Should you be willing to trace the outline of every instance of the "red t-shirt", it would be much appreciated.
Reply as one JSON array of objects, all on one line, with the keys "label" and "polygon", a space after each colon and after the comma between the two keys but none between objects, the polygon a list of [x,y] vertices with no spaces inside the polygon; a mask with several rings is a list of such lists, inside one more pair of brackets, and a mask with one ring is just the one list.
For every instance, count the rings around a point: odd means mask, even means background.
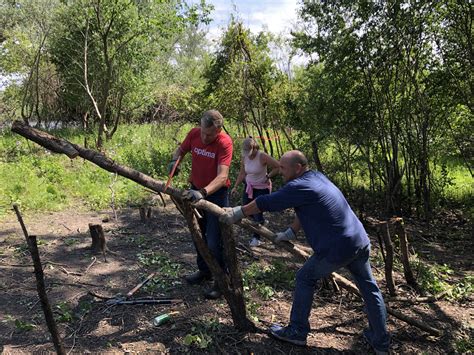
[{"label": "red t-shirt", "polygon": [[[218,165],[223,165],[230,166],[232,158],[233,144],[232,139],[225,133],[221,131],[213,142],[207,145],[203,144],[201,137],[201,129],[199,127],[191,129],[179,149],[184,153],[191,152],[192,156],[192,160],[191,181],[194,186],[199,189],[203,188],[209,184],[217,175],[217,169]],[[230,187],[230,180],[227,178],[226,186]]]}]

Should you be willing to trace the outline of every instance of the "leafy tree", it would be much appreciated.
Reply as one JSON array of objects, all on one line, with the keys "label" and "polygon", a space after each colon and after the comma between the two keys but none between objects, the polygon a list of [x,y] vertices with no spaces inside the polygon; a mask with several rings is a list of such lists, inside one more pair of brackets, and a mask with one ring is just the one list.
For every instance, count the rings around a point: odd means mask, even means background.
[{"label": "leafy tree", "polygon": [[219,107],[224,114],[239,124],[242,129],[242,134],[248,135],[252,127],[257,130],[258,135],[265,150],[269,149],[270,154],[274,155],[273,137],[278,136],[277,131],[279,127],[275,124],[279,121],[271,117],[270,101],[271,93],[276,83],[282,78],[283,74],[276,69],[270,55],[269,43],[271,39],[269,35],[263,32],[253,36],[239,21],[232,19],[226,31],[222,37],[220,47],[206,73],[207,85],[204,95],[209,96],[214,106]]},{"label": "leafy tree", "polygon": [[[409,213],[412,203],[417,207],[421,206],[425,216],[430,216],[432,206],[431,199],[437,183],[432,171],[441,151],[445,134],[445,122],[450,119],[449,109],[437,104],[440,97],[440,90],[435,94],[433,77],[443,66],[440,56],[434,56],[436,39],[442,26],[443,3],[432,1],[409,3],[402,1],[389,2],[343,1],[332,2],[322,1],[303,1],[301,12],[305,30],[294,34],[295,46],[318,59],[320,72],[308,69],[309,81],[304,86],[311,92],[306,101],[302,122],[320,130],[334,145],[344,165],[347,184],[351,185],[350,174],[359,156],[363,159],[370,174],[373,189],[381,182],[385,195],[386,208],[389,213],[405,211]],[[311,124],[313,118],[319,122]]]},{"label": "leafy tree", "polygon": [[0,11],[2,25],[2,51],[0,57],[0,74],[23,79],[18,92],[15,93],[15,84],[9,90],[5,98],[21,108],[20,112],[24,121],[29,122],[32,118],[38,125],[57,116],[57,100],[58,82],[54,66],[51,65],[50,59],[45,47],[54,23],[53,19],[60,5],[60,1],[38,0],[40,1],[23,0],[19,1],[2,1]]},{"label": "leafy tree", "polygon": [[130,115],[138,108],[142,109],[153,100],[152,89],[153,81],[150,72],[153,63],[163,51],[169,50],[169,39],[182,30],[185,23],[188,19],[185,4],[179,1],[152,1],[134,2],[126,0],[78,0],[67,6],[62,14],[58,17],[58,23],[50,49],[63,81],[64,98],[72,115],[82,117],[85,126],[89,125],[87,117],[91,117],[98,123],[97,146],[102,147],[104,135],[109,138],[113,135],[119,122],[126,113]]}]

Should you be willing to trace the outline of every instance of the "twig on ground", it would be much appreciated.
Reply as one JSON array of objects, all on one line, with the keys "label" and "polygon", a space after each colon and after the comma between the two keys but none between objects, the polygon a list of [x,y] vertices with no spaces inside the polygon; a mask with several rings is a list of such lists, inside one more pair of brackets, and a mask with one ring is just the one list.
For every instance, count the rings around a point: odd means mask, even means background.
[{"label": "twig on ground", "polygon": [[58,223],[67,229],[69,231],[73,231],[63,223]]},{"label": "twig on ground", "polygon": [[[36,301],[32,306],[31,305],[27,311],[28,312],[30,312],[40,301],[39,297],[37,301],[36,299]],[[49,290],[48,288],[47,292]]]},{"label": "twig on ground", "polygon": [[83,276],[83,274],[81,273],[73,272],[69,271],[63,267],[62,266],[58,267],[65,273],[69,276],[70,275],[79,276]]},{"label": "twig on ground", "polygon": [[91,263],[89,265],[86,269],[84,273],[84,275],[85,275],[96,261],[97,260],[95,256],[93,256],[92,259]]},{"label": "twig on ground", "polygon": [[114,296],[106,296],[93,292],[95,291],[88,290],[88,293],[94,297],[101,299],[106,300],[114,298]]},{"label": "twig on ground", "polygon": [[52,283],[51,281],[51,285],[66,286],[83,287],[88,288],[85,286],[101,287],[103,286],[95,284],[84,282],[80,282],[78,281],[74,283],[60,282],[53,281]]}]

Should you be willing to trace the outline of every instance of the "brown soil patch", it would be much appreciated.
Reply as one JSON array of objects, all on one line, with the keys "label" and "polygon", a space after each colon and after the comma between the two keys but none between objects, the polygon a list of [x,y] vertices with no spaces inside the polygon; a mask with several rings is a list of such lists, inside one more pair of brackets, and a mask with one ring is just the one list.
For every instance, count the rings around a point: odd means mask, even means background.
[{"label": "brown soil patch", "polygon": [[[260,332],[248,334],[238,332],[233,327],[229,310],[224,300],[210,301],[203,299],[203,286],[188,286],[181,277],[194,270],[194,249],[184,220],[173,206],[155,207],[153,218],[146,223],[140,221],[138,210],[127,209],[118,211],[118,220],[114,220],[110,212],[101,213],[70,211],[23,217],[30,233],[37,235],[50,301],[62,322],[58,324],[66,350],[76,353],[100,352],[105,353],[277,353],[366,354],[371,352],[360,335],[367,323],[361,302],[345,292],[337,296],[326,290],[316,294],[311,319],[312,330],[306,348],[293,347],[273,339],[265,333],[270,322],[287,323],[291,306],[292,289],[280,289],[268,300],[262,300],[254,290],[249,290],[249,300],[256,305],[251,314],[258,318]],[[14,216],[9,216],[0,226],[0,348],[5,354],[54,351],[38,299],[31,262],[20,227]],[[472,302],[456,303],[440,301],[435,303],[407,306],[393,303],[392,307],[443,330],[444,336],[435,338],[393,317],[389,317],[389,328],[393,336],[393,353],[421,353],[442,354],[454,352],[453,343],[462,337],[472,336],[473,316]],[[88,292],[109,296],[125,294],[152,271],[158,272],[153,282],[143,288],[132,297],[166,296],[183,299],[184,303],[173,305],[131,305],[109,306]],[[461,238],[449,248],[432,238],[422,247],[443,260],[453,260],[453,266],[460,275],[472,271],[472,240]],[[253,249],[253,256],[241,246],[239,256],[243,270],[254,262],[267,264],[276,258],[286,261],[290,269],[299,267],[288,254],[267,242],[260,247]],[[88,223],[103,223],[109,250],[106,263],[100,255],[91,255]],[[287,212],[271,217],[270,229],[277,231],[289,222],[291,217]],[[170,322],[157,327],[151,323],[155,316],[177,310]],[[383,290],[383,267],[374,261],[374,272]],[[410,235],[428,239],[415,224],[410,231]],[[239,231],[239,241],[246,246],[250,238],[249,233]],[[403,291],[403,279],[397,275],[397,281]],[[374,241],[374,254],[378,249]]]}]

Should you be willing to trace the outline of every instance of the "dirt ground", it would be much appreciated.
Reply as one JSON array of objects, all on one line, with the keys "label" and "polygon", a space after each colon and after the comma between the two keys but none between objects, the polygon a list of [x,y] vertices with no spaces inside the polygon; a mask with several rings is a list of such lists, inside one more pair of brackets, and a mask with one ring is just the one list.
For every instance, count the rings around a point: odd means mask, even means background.
[{"label": "dirt ground", "polygon": [[[226,353],[247,354],[254,353],[371,354],[361,335],[366,323],[362,302],[344,291],[340,295],[325,291],[316,294],[310,320],[312,329],[306,348],[291,346],[271,338],[266,332],[269,324],[275,322],[287,324],[292,296],[291,289],[280,289],[266,301],[253,290],[248,291],[248,300],[253,306],[251,314],[261,332],[247,334],[235,331],[225,299],[210,301],[203,298],[204,286],[189,286],[182,277],[195,269],[195,253],[185,221],[171,203],[164,207],[154,206],[151,220],[142,223],[137,209],[117,210],[117,221],[109,210],[99,213],[72,210],[24,217],[29,233],[38,236],[40,253],[50,302],[53,306],[66,353]],[[0,223],[0,349],[6,354],[54,351],[38,299],[34,274],[24,237],[16,219],[12,214]],[[391,307],[443,331],[443,336],[435,337],[393,317],[389,317],[388,324],[392,337],[392,354],[424,353],[429,354],[455,353],[454,342],[471,337],[474,324],[473,297],[461,303],[442,301],[412,305],[390,302]],[[459,277],[472,271],[472,229],[457,223],[459,233],[468,237],[456,239],[449,244],[443,243],[442,230],[434,225],[434,231],[427,231],[417,225],[408,225],[409,235],[416,249],[416,240],[424,242],[418,254],[427,253],[449,263]],[[243,271],[254,261],[266,265],[276,258],[287,261],[288,267],[296,270],[298,266],[291,256],[268,242],[259,247],[247,250],[250,234],[238,229],[239,257]],[[107,305],[106,301],[92,295],[111,297],[127,292],[152,272],[157,272],[152,281],[138,291],[131,299],[154,296],[182,299],[180,303],[169,305]],[[106,263],[101,255],[92,255],[89,248],[91,244],[88,228],[89,223],[103,224],[109,250]],[[289,213],[271,215],[269,228],[277,232],[291,220]],[[154,316],[177,311],[167,323],[157,326],[152,323]],[[374,273],[384,293],[383,266],[377,265],[374,257]],[[395,277],[401,295],[407,295],[409,290],[400,275]],[[373,254],[378,255],[377,242],[373,240]],[[452,226],[447,226],[445,231],[454,233]],[[301,236],[298,243],[305,244]]]}]

